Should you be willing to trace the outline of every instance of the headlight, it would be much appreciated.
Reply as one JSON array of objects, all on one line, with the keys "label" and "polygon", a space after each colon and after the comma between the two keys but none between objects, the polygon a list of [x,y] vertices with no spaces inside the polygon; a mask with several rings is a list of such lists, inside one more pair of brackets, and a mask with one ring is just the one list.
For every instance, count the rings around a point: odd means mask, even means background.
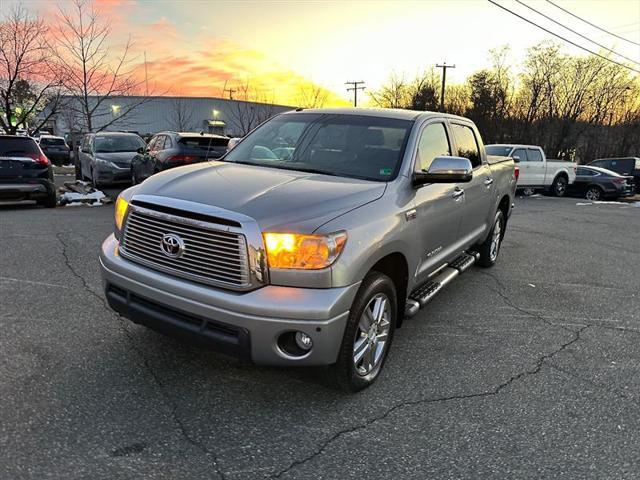
[{"label": "headlight", "polygon": [[129,204],[127,200],[125,200],[121,194],[117,198],[115,206],[115,224],[117,231],[121,231],[123,221],[128,209]]},{"label": "headlight", "polygon": [[334,263],[343,249],[347,239],[347,232],[337,232],[327,235],[280,233],[264,233],[263,235],[266,247],[268,263],[270,268],[289,269],[307,269],[311,270],[325,268]]}]

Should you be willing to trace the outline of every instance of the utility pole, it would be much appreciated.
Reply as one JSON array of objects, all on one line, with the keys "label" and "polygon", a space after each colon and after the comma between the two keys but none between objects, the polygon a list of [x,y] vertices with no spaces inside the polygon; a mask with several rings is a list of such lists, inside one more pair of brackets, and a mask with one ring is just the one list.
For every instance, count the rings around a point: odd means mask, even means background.
[{"label": "utility pole", "polygon": [[144,51],[144,58],[145,78],[145,96],[149,97],[148,96],[148,81],[147,64],[146,51]]},{"label": "utility pole", "polygon": [[233,92],[234,94],[237,90],[231,88],[227,89],[225,88],[223,91],[223,95],[225,92],[229,92],[229,99],[232,100],[233,100]]},{"label": "utility pole", "polygon": [[440,107],[440,111],[444,113],[444,100],[445,96],[446,76],[446,70],[449,68],[455,68],[455,64],[453,65],[447,65],[445,61],[443,64],[436,64],[436,68],[442,68],[442,85],[441,90]]},{"label": "utility pole", "polygon": [[[353,85],[353,87],[345,89],[348,91],[353,91],[354,93],[354,107],[357,107],[357,98],[358,90],[365,90],[364,81],[348,81],[350,82],[345,82],[346,85]],[[361,84],[364,86],[359,86]]]}]

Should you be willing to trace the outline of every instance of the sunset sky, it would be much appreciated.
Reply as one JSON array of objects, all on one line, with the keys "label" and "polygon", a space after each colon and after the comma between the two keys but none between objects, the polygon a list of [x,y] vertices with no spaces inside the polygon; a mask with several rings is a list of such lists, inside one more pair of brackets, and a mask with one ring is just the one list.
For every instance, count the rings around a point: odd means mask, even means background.
[{"label": "sunset sky", "polygon": [[[511,47],[511,61],[516,68],[528,46],[553,37],[483,0],[363,1],[338,2],[328,1],[237,1],[233,2],[188,0],[158,1],[101,0],[95,4],[113,26],[113,52],[132,35],[140,63],[146,51],[149,76],[154,90],[179,95],[202,96],[220,96],[225,84],[248,80],[277,103],[294,104],[299,84],[311,81],[331,91],[330,103],[337,104],[349,100],[344,81],[364,80],[368,89],[378,88],[393,72],[409,76],[443,61],[456,64],[456,69],[446,73],[452,82],[462,82],[472,72],[487,65],[487,50],[507,44]],[[636,42],[640,42],[640,0],[554,0],[557,4],[602,27]],[[620,53],[640,62],[640,47],[607,35],[569,16],[543,0],[524,0],[527,4]],[[596,51],[600,49],[538,16],[513,0],[495,0],[501,4]],[[28,8],[47,17],[57,8],[54,1],[32,0],[24,2]],[[14,0],[0,0],[0,9],[8,8]],[[567,52],[580,53],[575,47],[567,46]]]}]

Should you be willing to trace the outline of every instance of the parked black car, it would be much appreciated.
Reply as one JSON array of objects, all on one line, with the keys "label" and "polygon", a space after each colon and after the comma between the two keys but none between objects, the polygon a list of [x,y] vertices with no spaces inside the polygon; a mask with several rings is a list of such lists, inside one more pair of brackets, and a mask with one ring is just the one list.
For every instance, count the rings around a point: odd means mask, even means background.
[{"label": "parked black car", "polygon": [[640,192],[640,157],[623,157],[619,158],[597,159],[588,164],[590,166],[603,168],[617,173],[624,176],[634,176],[635,192]]},{"label": "parked black car", "polygon": [[35,141],[29,137],[22,136],[0,135],[0,200],[35,200],[39,204],[48,207],[56,207],[56,193],[51,163]]},{"label": "parked black car", "polygon": [[229,138],[224,136],[208,134],[167,132],[161,132],[152,137],[145,150],[136,155],[131,163],[131,180],[134,185],[160,171],[183,165],[201,162],[207,160],[219,158],[226,153]]},{"label": "parked black car", "polygon": [[634,195],[633,177],[627,176],[623,176],[617,173],[603,168],[588,166],[578,166],[574,183],[568,186],[569,193],[577,194],[593,201],[609,198],[615,199]]},{"label": "parked black car", "polygon": [[66,165],[70,163],[70,150],[63,137],[60,137],[48,135],[41,135],[39,138],[39,144],[41,149],[53,164],[60,165]]}]

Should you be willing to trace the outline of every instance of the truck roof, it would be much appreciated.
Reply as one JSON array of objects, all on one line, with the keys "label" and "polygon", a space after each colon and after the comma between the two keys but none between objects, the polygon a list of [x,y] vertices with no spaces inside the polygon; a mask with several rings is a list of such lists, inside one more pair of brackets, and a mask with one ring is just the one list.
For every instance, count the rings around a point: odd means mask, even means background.
[{"label": "truck roof", "polygon": [[459,116],[443,113],[426,111],[422,111],[399,109],[377,108],[363,108],[346,107],[342,108],[324,108],[293,110],[284,114],[297,113],[319,113],[326,114],[349,115],[371,116],[395,119],[414,120],[419,117],[436,117],[440,118],[444,117],[449,118],[469,121],[468,119]]},{"label": "truck roof", "polygon": [[543,150],[541,149],[543,148],[538,145],[518,144],[488,144],[490,145],[486,145],[486,147],[493,146],[500,147],[521,148],[535,148]]}]

